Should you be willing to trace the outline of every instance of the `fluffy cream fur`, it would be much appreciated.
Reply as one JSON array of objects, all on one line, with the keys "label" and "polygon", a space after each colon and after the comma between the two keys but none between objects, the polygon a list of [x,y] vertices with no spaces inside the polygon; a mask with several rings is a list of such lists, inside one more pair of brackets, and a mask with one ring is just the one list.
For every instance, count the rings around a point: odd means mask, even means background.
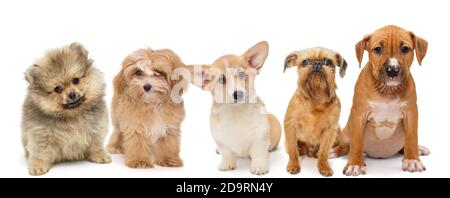
[{"label": "fluffy cream fur", "polygon": [[[105,103],[103,99],[105,85],[101,73],[92,66],[92,60],[88,58],[88,53],[83,46],[77,43],[73,43],[60,49],[55,49],[50,51],[27,70],[25,76],[29,84],[28,93],[23,106],[22,135],[22,140],[29,168],[29,175],[42,175],[49,171],[54,163],[73,160],[87,160],[97,163],[111,163],[111,158],[103,149],[103,141],[108,129],[108,115]],[[72,93],[77,95],[72,100],[68,95]],[[60,90],[55,88],[59,86]]]}]

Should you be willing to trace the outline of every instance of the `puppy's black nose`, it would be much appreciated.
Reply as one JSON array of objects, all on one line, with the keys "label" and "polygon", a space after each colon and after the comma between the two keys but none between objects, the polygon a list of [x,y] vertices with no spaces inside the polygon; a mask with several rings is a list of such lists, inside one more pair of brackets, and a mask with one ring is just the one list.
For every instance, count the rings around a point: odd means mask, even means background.
[{"label": "puppy's black nose", "polygon": [[68,95],[68,98],[73,101],[77,100],[78,98],[78,94],[74,92],[70,92]]},{"label": "puppy's black nose", "polygon": [[313,65],[313,71],[315,72],[319,72],[322,68],[322,63],[318,61],[314,61],[312,67]]},{"label": "puppy's black nose", "polygon": [[151,90],[152,86],[149,84],[147,84],[143,86],[144,90],[147,92]]},{"label": "puppy's black nose", "polygon": [[245,94],[241,91],[236,91],[233,93],[233,97],[235,101],[239,101],[243,99],[244,95]]},{"label": "puppy's black nose", "polygon": [[398,76],[399,72],[399,67],[397,66],[387,66],[386,69],[386,74],[390,77],[394,77]]}]

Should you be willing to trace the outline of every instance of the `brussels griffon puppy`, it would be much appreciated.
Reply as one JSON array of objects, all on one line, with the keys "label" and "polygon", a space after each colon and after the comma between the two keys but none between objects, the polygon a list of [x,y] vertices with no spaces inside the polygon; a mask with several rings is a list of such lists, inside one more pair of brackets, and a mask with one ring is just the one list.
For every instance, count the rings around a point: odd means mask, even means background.
[{"label": "brussels griffon puppy", "polygon": [[42,175],[49,171],[53,164],[59,162],[86,159],[95,163],[111,163],[111,157],[103,150],[103,142],[108,129],[108,112],[103,98],[105,85],[101,72],[92,66],[93,61],[88,58],[88,53],[82,45],[77,43],[73,43],[60,49],[51,50],[26,70],[25,77],[29,84],[28,91],[23,107],[22,134],[22,141],[28,163],[30,175]]},{"label": "brussels griffon puppy", "polygon": [[128,167],[135,168],[151,168],[155,163],[161,166],[170,167],[180,167],[183,163],[179,156],[180,148],[180,126],[185,116],[184,105],[181,99],[182,90],[176,86],[181,80],[175,80],[171,79],[172,74],[178,68],[184,67],[184,65],[176,54],[170,50],[166,49],[160,50],[144,49],[140,49],[127,56],[122,63],[122,68],[114,79],[114,93],[112,101],[112,119],[114,131],[108,143],[107,150],[112,154],[121,153],[125,154],[125,162]]},{"label": "brussels griffon puppy", "polygon": [[343,77],[347,66],[346,62],[339,53],[325,48],[312,48],[299,51],[293,52],[285,58],[285,69],[293,66],[297,66],[298,76],[298,87],[289,104],[285,117],[284,123],[286,148],[289,156],[289,161],[287,167],[287,171],[292,174],[297,174],[300,170],[300,156],[306,155],[318,158],[317,166],[321,174],[325,176],[331,176],[333,172],[328,163],[328,154],[334,143],[337,135],[340,129],[338,122],[340,114],[340,102],[335,92],[336,87],[335,82],[335,72],[336,66],[340,68],[340,76]]}]

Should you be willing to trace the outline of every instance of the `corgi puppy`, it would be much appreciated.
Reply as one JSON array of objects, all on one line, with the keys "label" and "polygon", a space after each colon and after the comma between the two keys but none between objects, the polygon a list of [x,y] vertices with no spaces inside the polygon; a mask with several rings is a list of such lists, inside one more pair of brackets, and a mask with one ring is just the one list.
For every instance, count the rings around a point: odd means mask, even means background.
[{"label": "corgi puppy", "polygon": [[275,149],[279,143],[281,132],[281,127],[279,122],[274,115],[267,112],[264,104],[256,94],[254,84],[254,79],[259,73],[268,54],[268,42],[262,41],[253,46],[242,55],[226,55],[219,58],[210,65],[188,65],[191,75],[191,82],[212,94],[213,100],[210,117],[210,125],[212,135],[217,145],[218,150],[222,156],[222,160],[217,168],[221,171],[226,171],[233,170],[236,166],[236,157],[251,157],[251,165],[250,169],[252,174],[261,175],[268,173],[269,169],[268,160],[269,152]]}]

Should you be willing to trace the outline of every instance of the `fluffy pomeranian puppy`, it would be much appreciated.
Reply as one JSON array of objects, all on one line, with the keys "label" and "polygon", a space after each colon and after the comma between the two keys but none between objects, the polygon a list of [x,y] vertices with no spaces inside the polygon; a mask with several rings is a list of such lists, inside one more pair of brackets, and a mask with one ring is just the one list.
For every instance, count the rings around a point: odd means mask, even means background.
[{"label": "fluffy pomeranian puppy", "polygon": [[80,43],[73,43],[60,49],[54,49],[49,51],[25,71],[25,79],[29,82],[28,91],[23,107],[22,128],[22,141],[25,151],[25,155],[28,161],[28,170],[30,175],[41,175],[47,173],[53,164],[64,161],[87,160],[96,163],[111,163],[111,157],[103,150],[103,142],[108,129],[108,112],[103,98],[105,85],[101,72],[92,66],[93,60],[89,58],[87,50]]},{"label": "fluffy pomeranian puppy", "polygon": [[128,55],[122,63],[122,69],[114,79],[114,93],[112,101],[112,119],[114,131],[110,138],[107,148],[108,152],[115,154],[123,153],[125,157],[125,164],[131,168],[152,168],[154,164],[166,167],[180,167],[183,163],[179,156],[180,148],[180,126],[185,116],[184,104],[181,98],[182,89],[177,89],[177,85],[181,84],[183,78],[179,79],[172,79],[172,74],[185,66],[177,55],[170,50],[166,49],[159,50],[145,49],[140,49]]}]

